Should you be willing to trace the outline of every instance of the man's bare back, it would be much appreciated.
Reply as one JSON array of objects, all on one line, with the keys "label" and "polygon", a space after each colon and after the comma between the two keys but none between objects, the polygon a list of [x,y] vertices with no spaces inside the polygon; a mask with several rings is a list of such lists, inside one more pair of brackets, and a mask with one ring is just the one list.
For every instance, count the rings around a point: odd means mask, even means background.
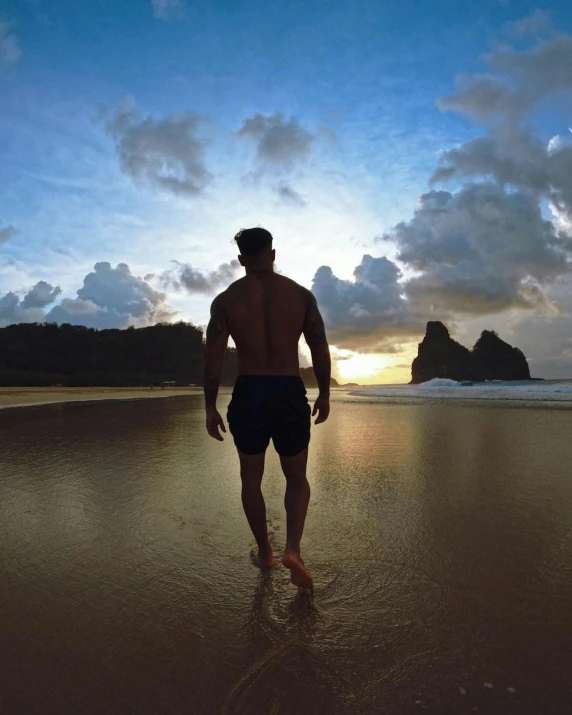
[{"label": "man's bare back", "polygon": [[236,345],[239,363],[239,374],[244,375],[299,375],[298,344],[304,328],[307,314],[312,308],[312,294],[294,281],[270,271],[257,271],[249,274],[233,283],[224,293],[220,294],[216,300],[226,319],[229,333]]},{"label": "man's bare back", "polygon": [[243,508],[258,545],[258,557],[262,566],[274,566],[274,560],[268,538],[264,501],[260,488],[264,467],[265,453],[271,439],[279,456],[286,479],[287,542],[282,562],[292,573],[292,582],[298,586],[310,586],[313,580],[300,555],[300,545],[311,488],[306,480],[306,466],[310,436],[310,409],[299,370],[298,345],[302,333],[310,349],[319,390],[312,415],[318,415],[315,424],[323,423],[329,415],[330,357],[323,321],[313,294],[295,282],[272,271],[275,255],[270,234],[263,229],[249,229],[238,233],[236,239],[241,251],[239,260],[246,270],[246,276],[233,283],[213,301],[206,339],[204,386],[207,430],[212,437],[222,441],[220,430],[227,432],[216,405],[223,361],[229,337],[233,338],[238,353],[239,373],[228,409],[228,423],[240,458]]}]

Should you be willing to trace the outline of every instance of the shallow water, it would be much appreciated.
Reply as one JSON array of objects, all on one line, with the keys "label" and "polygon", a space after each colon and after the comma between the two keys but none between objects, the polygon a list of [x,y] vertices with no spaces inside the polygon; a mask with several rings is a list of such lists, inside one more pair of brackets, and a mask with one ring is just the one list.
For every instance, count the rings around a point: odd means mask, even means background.
[{"label": "shallow water", "polygon": [[[371,404],[339,396],[327,423],[313,430],[309,471],[312,495],[303,553],[316,578],[315,599],[299,598],[281,567],[263,577],[248,558],[253,542],[241,509],[236,457],[229,438],[222,445],[205,436],[201,397],[55,406],[0,411],[0,709],[4,714],[259,713],[278,715],[294,713],[490,713],[524,715],[565,714],[571,710],[572,613],[572,411],[509,408],[460,404]],[[277,550],[284,545],[283,482],[275,453],[269,452],[264,486],[271,532]]]}]

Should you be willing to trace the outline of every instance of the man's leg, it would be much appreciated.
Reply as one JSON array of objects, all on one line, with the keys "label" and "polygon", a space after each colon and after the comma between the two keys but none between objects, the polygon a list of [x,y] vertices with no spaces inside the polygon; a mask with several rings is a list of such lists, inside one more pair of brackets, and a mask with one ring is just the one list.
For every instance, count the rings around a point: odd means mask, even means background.
[{"label": "man's leg", "polygon": [[268,539],[265,504],[261,489],[261,484],[264,471],[265,453],[250,455],[238,451],[240,462],[240,469],[242,484],[242,502],[245,514],[258,546],[259,556],[262,565],[269,567],[274,565],[272,551]]},{"label": "man's leg", "polygon": [[303,532],[310,495],[310,487],[306,477],[306,469],[308,452],[307,448],[297,455],[289,457],[280,456],[281,466],[287,481],[285,497],[285,506],[287,514],[287,539],[285,552],[282,561],[283,565],[291,570],[292,583],[301,587],[312,586],[313,578],[306,568],[300,554],[300,544]]}]

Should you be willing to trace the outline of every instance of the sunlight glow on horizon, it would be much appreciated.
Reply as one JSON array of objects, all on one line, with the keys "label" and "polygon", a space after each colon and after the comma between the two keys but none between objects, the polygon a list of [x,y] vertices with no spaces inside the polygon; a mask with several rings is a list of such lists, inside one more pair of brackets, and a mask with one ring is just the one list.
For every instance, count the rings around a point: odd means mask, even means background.
[{"label": "sunlight glow on horizon", "polygon": [[342,355],[348,359],[335,360],[340,383],[356,382],[363,385],[408,383],[411,378],[410,368],[403,367],[411,358],[401,355],[397,358],[386,354],[361,354],[348,351],[341,351]]}]

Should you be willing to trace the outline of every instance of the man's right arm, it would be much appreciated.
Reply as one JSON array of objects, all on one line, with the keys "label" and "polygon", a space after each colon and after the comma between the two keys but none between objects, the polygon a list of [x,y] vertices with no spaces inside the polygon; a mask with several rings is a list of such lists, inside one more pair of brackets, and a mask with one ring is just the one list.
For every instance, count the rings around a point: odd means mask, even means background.
[{"label": "man's right arm", "polygon": [[226,431],[223,420],[216,408],[216,402],[219,389],[224,357],[228,343],[229,333],[223,308],[221,294],[214,299],[211,308],[211,316],[206,332],[205,356],[203,386],[204,384],[205,403],[207,419],[206,423],[208,434],[221,442],[223,438],[219,431],[219,426],[224,433]]},{"label": "man's right arm", "polygon": [[324,322],[319,310],[315,296],[307,290],[307,305],[303,333],[311,353],[313,366],[319,389],[319,396],[314,406],[313,415],[318,411],[317,425],[327,419],[330,410],[329,403],[331,368],[331,359],[325,329]]}]

